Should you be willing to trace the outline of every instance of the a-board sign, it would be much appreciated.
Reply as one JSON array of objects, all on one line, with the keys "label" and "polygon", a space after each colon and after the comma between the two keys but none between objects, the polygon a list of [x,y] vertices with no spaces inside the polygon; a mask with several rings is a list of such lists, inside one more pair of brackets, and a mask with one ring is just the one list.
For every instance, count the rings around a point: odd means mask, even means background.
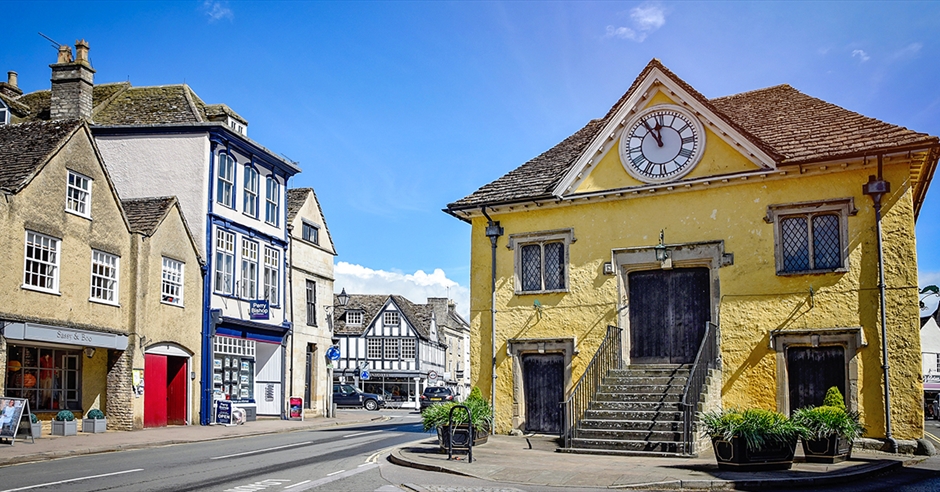
[{"label": "a-board sign", "polygon": [[304,415],[303,408],[303,397],[289,397],[289,420],[303,420]]},{"label": "a-board sign", "polygon": [[[18,398],[0,398],[0,439],[7,439],[14,440],[24,413],[28,406],[27,400]],[[29,412],[27,410],[27,419]]]},{"label": "a-board sign", "polygon": [[216,419],[216,423],[221,424],[232,424],[232,402],[225,400],[215,400]]}]

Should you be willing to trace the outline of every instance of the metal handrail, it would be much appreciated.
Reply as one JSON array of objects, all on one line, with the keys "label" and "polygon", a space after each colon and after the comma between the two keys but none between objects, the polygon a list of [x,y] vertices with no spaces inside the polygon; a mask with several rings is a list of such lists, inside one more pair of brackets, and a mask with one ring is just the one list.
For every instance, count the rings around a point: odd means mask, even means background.
[{"label": "metal handrail", "polygon": [[680,404],[683,414],[683,438],[684,454],[691,455],[694,450],[694,433],[693,426],[696,408],[701,398],[705,382],[709,369],[717,367],[718,357],[718,325],[707,321],[704,335],[685,386],[682,400]]},{"label": "metal handrail", "polygon": [[608,326],[607,333],[600,346],[573,390],[564,402],[562,435],[565,448],[570,448],[572,439],[577,437],[577,425],[583,417],[589,403],[594,397],[602,379],[613,369],[621,369],[623,361],[622,357],[621,328],[614,326]]}]

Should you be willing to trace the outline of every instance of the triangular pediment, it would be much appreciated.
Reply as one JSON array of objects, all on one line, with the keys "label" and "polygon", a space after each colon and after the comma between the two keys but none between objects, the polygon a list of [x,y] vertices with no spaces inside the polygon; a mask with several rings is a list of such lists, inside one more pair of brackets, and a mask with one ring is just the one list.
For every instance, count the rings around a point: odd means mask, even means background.
[{"label": "triangular pediment", "polygon": [[603,126],[553,191],[554,196],[563,197],[582,193],[676,183],[776,169],[777,158],[767,146],[716,109],[705,97],[654,59],[647,66],[628,91],[603,119]]}]

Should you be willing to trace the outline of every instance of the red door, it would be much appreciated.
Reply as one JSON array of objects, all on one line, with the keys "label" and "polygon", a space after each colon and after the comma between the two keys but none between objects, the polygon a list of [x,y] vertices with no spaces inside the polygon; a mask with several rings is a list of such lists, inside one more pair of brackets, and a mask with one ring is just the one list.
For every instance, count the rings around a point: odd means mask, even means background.
[{"label": "red door", "polygon": [[144,387],[144,427],[161,427],[167,425],[167,356],[151,354],[145,354]]},{"label": "red door", "polygon": [[187,363],[186,359],[179,357],[167,357],[166,412],[166,418],[167,424],[174,425],[185,425],[186,421],[186,410],[187,394],[186,390],[187,382],[186,378],[187,368]]}]

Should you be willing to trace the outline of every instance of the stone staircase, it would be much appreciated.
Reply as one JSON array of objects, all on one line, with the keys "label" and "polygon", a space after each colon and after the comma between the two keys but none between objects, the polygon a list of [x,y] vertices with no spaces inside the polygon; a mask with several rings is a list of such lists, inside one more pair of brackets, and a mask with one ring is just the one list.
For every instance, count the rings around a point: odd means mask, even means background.
[{"label": "stone staircase", "polygon": [[690,365],[635,365],[622,369],[610,371],[601,384],[578,426],[570,447],[559,451],[578,453],[656,456],[684,456],[682,414],[680,405],[685,385],[689,377]]}]

